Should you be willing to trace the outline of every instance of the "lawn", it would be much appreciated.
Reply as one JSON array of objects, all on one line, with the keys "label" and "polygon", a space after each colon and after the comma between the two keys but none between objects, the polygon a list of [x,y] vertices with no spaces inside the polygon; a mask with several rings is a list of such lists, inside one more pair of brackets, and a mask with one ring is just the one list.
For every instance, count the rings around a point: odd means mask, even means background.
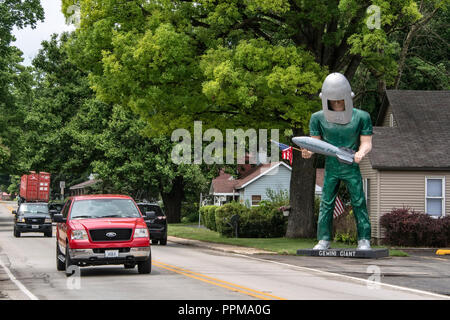
[{"label": "lawn", "polygon": [[[256,248],[269,251],[272,251],[279,254],[284,254],[295,255],[298,249],[306,249],[311,248],[317,243],[316,239],[304,239],[300,238],[296,239],[284,238],[228,238],[222,236],[218,233],[202,227],[200,228],[194,225],[180,224],[170,224],[168,228],[168,235],[181,238],[197,240],[209,242]],[[353,248],[356,246],[337,242],[333,242],[331,245],[332,248]],[[408,256],[405,252],[398,250],[390,250],[390,256]],[[379,246],[372,246],[375,248]]]}]

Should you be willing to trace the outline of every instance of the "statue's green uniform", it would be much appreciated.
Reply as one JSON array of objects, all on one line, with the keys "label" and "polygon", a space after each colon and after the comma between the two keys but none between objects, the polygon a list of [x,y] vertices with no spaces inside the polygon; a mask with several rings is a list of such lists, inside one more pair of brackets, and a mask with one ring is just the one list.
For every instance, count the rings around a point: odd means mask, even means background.
[{"label": "statue's green uniform", "polygon": [[[324,183],[321,200],[317,234],[318,240],[324,240],[331,241],[333,217],[335,202],[339,186],[341,180],[345,182],[351,197],[351,202],[357,226],[358,240],[371,240],[371,227],[369,217],[367,210],[361,175],[358,163],[349,164],[340,163],[335,157],[326,156]],[[358,152],[360,144],[360,135],[372,135],[373,131],[370,116],[367,112],[357,109],[353,109],[352,120],[346,125],[328,122],[325,118],[323,110],[313,114],[310,121],[310,136],[321,136],[323,140],[337,147],[346,147]]]}]

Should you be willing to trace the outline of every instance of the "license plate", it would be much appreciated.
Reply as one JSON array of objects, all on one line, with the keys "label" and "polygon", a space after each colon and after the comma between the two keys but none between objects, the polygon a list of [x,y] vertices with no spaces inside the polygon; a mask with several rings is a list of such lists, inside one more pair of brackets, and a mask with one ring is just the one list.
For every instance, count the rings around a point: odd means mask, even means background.
[{"label": "license plate", "polygon": [[105,258],[115,258],[119,257],[119,250],[106,250],[105,253]]},{"label": "license plate", "polygon": [[32,229],[39,229],[39,225],[32,225]]}]

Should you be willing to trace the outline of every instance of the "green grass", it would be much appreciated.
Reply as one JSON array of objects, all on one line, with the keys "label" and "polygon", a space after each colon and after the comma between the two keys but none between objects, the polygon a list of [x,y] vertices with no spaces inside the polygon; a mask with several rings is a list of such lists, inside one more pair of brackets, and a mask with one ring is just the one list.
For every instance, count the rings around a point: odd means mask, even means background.
[{"label": "green grass", "polygon": [[[215,243],[219,243],[239,246],[250,247],[275,252],[273,253],[281,254],[296,255],[297,249],[306,249],[311,248],[317,243],[316,239],[308,239],[296,238],[298,239],[282,238],[229,238],[221,236],[219,233],[203,228],[193,227],[192,224],[170,224],[168,228],[168,235],[181,238],[197,240]],[[338,242],[333,242],[331,245],[332,248],[354,248],[354,246]],[[390,256],[407,256],[409,255],[400,250],[390,250]],[[375,249],[378,246],[374,246]]]}]

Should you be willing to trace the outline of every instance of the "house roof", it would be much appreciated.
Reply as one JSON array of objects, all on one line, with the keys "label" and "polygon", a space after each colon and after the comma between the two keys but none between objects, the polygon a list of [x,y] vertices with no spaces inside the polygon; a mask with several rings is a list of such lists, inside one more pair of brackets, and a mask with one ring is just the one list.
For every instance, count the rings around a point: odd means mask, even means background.
[{"label": "house roof", "polygon": [[217,194],[233,194],[234,188],[234,186],[240,181],[238,180],[229,180],[217,178],[212,180],[211,192]]},{"label": "house roof", "polygon": [[267,164],[263,164],[256,167],[251,170],[244,178],[237,180],[238,181],[239,181],[235,186],[236,189],[240,189],[244,187],[254,181],[265,175],[276,167],[280,167],[278,166],[283,165],[286,167],[291,171],[291,167],[280,161],[281,162],[272,162]]},{"label": "house roof", "polygon": [[[425,91],[403,90],[387,90],[386,94],[398,127],[374,127],[373,148],[370,154],[370,160],[373,168],[389,170],[450,170],[450,157],[448,156],[450,148],[450,91]],[[379,114],[386,113],[386,106]]]},{"label": "house roof", "polygon": [[259,165],[247,171],[243,177],[239,179],[232,180],[224,178],[223,174],[212,180],[211,193],[218,194],[232,194],[237,190],[258,179],[274,168],[279,166],[281,164],[285,166],[289,169],[292,169],[283,162],[274,162],[272,163]]},{"label": "house roof", "polygon": [[70,190],[82,189],[83,188],[96,184],[96,183],[101,181],[102,180],[94,179],[93,180],[89,180],[84,182],[70,187]]},{"label": "house roof", "polygon": [[[242,188],[263,176],[273,169],[281,164],[285,166],[291,170],[291,168],[283,162],[276,162],[262,165],[252,168],[244,178],[233,180],[224,179],[222,175],[212,180],[211,193],[218,194],[232,194],[237,190]],[[316,174],[316,185],[322,188],[324,179],[324,169],[317,169]]]}]

